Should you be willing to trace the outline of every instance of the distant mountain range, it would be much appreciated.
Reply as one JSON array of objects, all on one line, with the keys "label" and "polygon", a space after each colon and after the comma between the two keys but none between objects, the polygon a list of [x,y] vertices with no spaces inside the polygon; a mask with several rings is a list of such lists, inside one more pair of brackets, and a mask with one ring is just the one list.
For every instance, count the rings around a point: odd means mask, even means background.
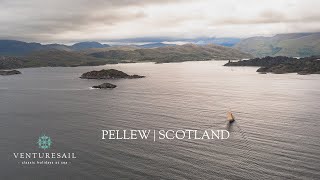
[{"label": "distant mountain range", "polygon": [[316,55],[320,55],[320,33],[292,33],[290,34],[282,34],[276,35],[272,37],[253,37],[242,40],[234,46],[237,49],[251,54],[257,57],[274,56],[279,56],[300,57],[304,57]]},{"label": "distant mountain range", "polygon": [[110,47],[110,45],[106,44],[102,44],[98,42],[80,42],[78,43],[77,43],[71,46],[72,51],[73,50],[77,50],[76,51],[88,49],[93,48],[101,48]]},{"label": "distant mountain range", "polygon": [[[61,44],[48,44],[44,45],[39,43],[30,43],[12,40],[0,40],[0,69],[5,69],[29,67],[56,66],[76,66],[99,65],[111,63],[132,62],[151,61],[160,63],[190,61],[209,60],[214,59],[218,60],[241,59],[254,57],[277,56],[305,57],[315,55],[320,55],[320,33],[296,33],[292,34],[282,34],[271,37],[255,37],[244,39],[238,42],[237,38],[203,38],[193,39],[194,43],[190,44],[180,45],[163,43],[159,42],[140,45],[128,45],[124,46],[120,45],[114,46],[97,42],[80,42],[70,46]],[[206,43],[217,43],[224,44],[224,46],[211,44]],[[225,47],[229,45],[233,47]]]},{"label": "distant mountain range", "polygon": [[[232,48],[216,45],[203,45],[188,44],[184,45],[168,46],[154,48],[144,48],[132,46],[126,46],[95,48],[79,51],[73,51],[56,49],[57,45],[55,45],[55,49],[42,49],[41,46],[34,51],[22,56],[0,56],[0,69],[6,69],[30,67],[43,67],[48,66],[52,67],[59,66],[88,66],[129,62],[136,62],[151,61],[159,63],[190,61],[197,61],[214,59],[219,60],[240,59],[253,57],[251,55]],[[27,46],[31,46],[29,42]]]},{"label": "distant mountain range", "polygon": [[143,48],[154,48],[163,47],[170,46],[174,46],[177,44],[172,44],[158,43],[147,43],[149,44],[138,45],[138,47]]},{"label": "distant mountain range", "polygon": [[[0,40],[0,55],[11,56],[25,56],[35,51],[50,50],[59,50],[71,52],[77,51],[80,52],[91,52],[91,53],[110,50],[147,49],[163,47],[169,47],[176,46],[175,42],[192,43],[198,45],[203,45],[214,44],[229,47],[231,47],[250,54],[256,57],[275,56],[304,57],[315,55],[320,55],[320,33],[293,33],[289,34],[281,34],[270,37],[263,37],[261,36],[244,39],[234,38],[208,38],[178,39],[169,39],[167,44],[165,38],[141,38],[120,40],[120,42],[132,42],[132,45],[117,45],[111,46],[108,44],[102,44],[94,41],[82,42],[77,43],[70,46],[62,44],[50,44],[30,43],[12,40]],[[140,45],[136,45],[140,41],[156,41],[151,43],[147,43]]]},{"label": "distant mountain range", "polygon": [[[108,44],[102,44],[98,42],[91,41],[85,42],[81,42],[74,44],[70,46],[62,44],[51,44],[29,43],[21,41],[11,40],[0,40],[0,55],[11,56],[24,56],[29,54],[35,51],[48,50],[57,50],[70,51],[68,52],[75,51],[84,51],[94,49],[107,49],[112,46]],[[196,38],[194,39],[184,39],[183,43],[184,42],[194,43],[198,45],[215,44],[230,47],[240,41],[240,39],[234,38]],[[155,48],[173,46],[177,45],[173,43],[153,42],[155,43],[147,43],[140,45],[134,45],[136,44],[128,45],[116,45],[117,48],[122,46],[129,47],[134,47],[135,49],[146,48]]]},{"label": "distant mountain range", "polygon": [[[9,40],[0,40],[0,55],[13,56],[24,56],[29,54],[35,51],[48,50],[53,50],[74,51],[81,51],[91,49],[98,49],[111,47],[110,45],[92,41],[93,42],[80,42],[69,46],[61,44],[48,44],[44,45],[39,43],[29,43],[21,41]],[[153,48],[169,46],[175,46],[175,44],[155,43],[146,43],[148,44],[138,45],[131,45],[137,48]]]},{"label": "distant mountain range", "polygon": [[242,39],[238,38],[228,38],[207,37],[187,38],[182,38],[162,37],[144,37],[140,38],[119,39],[111,41],[111,42],[115,42],[125,44],[142,44],[140,43],[147,44],[152,44],[156,45],[159,44],[160,46],[155,46],[157,47],[161,47],[161,44],[162,45],[169,46],[173,44],[184,44],[191,43],[200,45],[211,44],[215,44],[230,47],[234,45],[240,41]]},{"label": "distant mountain range", "polygon": [[111,46],[107,44],[103,44],[96,42],[83,42],[77,43],[71,46],[69,46],[61,44],[51,44],[43,45],[39,43],[29,43],[20,41],[10,40],[0,40],[0,55],[17,56],[23,56],[31,53],[35,51],[48,50],[53,50],[74,51],[78,51],[93,48],[102,48],[109,47]]},{"label": "distant mountain range", "polygon": [[199,45],[212,44],[220,45],[230,47],[234,46],[236,44],[242,40],[239,38],[197,38],[195,39],[191,39],[190,42],[194,43]]}]

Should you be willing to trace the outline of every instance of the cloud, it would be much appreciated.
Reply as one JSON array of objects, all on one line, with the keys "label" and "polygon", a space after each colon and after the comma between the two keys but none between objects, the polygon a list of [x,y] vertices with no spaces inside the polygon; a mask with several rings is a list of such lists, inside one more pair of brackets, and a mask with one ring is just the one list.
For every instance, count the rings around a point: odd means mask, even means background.
[{"label": "cloud", "polygon": [[267,11],[261,12],[259,15],[247,18],[237,17],[230,17],[223,19],[218,20],[217,22],[213,22],[213,24],[218,25],[227,25],[250,24],[265,24],[272,23],[287,22],[289,19],[282,13],[269,10]]},{"label": "cloud", "polygon": [[122,0],[30,0],[26,1],[16,0],[0,0],[0,39],[13,39],[29,41],[50,42],[64,42],[79,41],[83,40],[112,41],[116,39],[152,38],[183,39],[206,36],[208,37],[219,36],[244,37],[254,35],[270,35],[280,33],[284,33],[302,31],[320,31],[320,13],[315,7],[320,6],[320,1],[314,0],[242,0],[241,1],[232,0]]},{"label": "cloud", "polygon": [[259,15],[248,18],[236,17],[230,17],[223,19],[221,19],[217,21],[212,23],[212,24],[217,25],[245,25],[263,24],[284,23],[298,23],[305,22],[303,23],[312,22],[320,22],[320,14],[316,15],[310,15],[297,17],[289,16],[282,12],[279,12],[271,10],[262,11]]},{"label": "cloud", "polygon": [[[2,24],[0,28],[0,36],[3,38],[13,36],[15,36],[26,39],[38,39],[37,34],[40,38],[43,36],[50,38],[56,34],[71,31],[84,31],[89,29],[93,26],[112,26],[118,23],[129,21],[145,17],[145,14],[140,10],[130,10],[129,7],[143,5],[142,1],[136,4],[131,1],[93,1],[74,1],[72,4],[71,1],[64,1],[58,0],[47,3],[48,1],[31,0],[23,2],[19,1],[1,1],[2,5],[0,8],[1,15],[0,22]],[[148,1],[144,2],[149,5],[152,1]]]}]

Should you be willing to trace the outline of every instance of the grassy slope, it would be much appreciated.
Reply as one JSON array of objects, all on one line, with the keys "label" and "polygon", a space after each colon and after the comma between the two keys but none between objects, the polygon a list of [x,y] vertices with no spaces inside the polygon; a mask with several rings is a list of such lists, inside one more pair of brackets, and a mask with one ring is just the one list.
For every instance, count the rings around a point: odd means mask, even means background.
[{"label": "grassy slope", "polygon": [[279,43],[279,46],[283,48],[275,55],[281,55],[281,56],[290,54],[290,55],[298,57],[304,57],[312,55],[319,55],[320,53],[320,33],[316,34],[314,34],[307,36],[302,37],[294,39],[285,40]]},{"label": "grassy slope", "polygon": [[245,39],[235,45],[235,49],[236,48],[242,51],[250,53],[255,56],[259,57],[270,56],[282,56],[301,57],[305,57],[313,55],[320,55],[320,33],[295,33],[293,34],[287,34],[277,35],[273,37],[256,37]]},{"label": "grassy slope", "polygon": [[216,45],[199,46],[191,44],[176,46],[171,46],[155,48],[146,49],[124,50],[104,50],[100,52],[91,53],[90,55],[99,58],[113,59],[122,60],[146,61],[165,62],[171,62],[190,61],[194,61],[215,59],[219,60],[224,59],[233,59],[250,58],[251,55],[239,51],[235,49]]},{"label": "grassy slope", "polygon": [[88,56],[84,54],[76,52],[61,51],[53,50],[50,50],[46,51],[42,51],[34,52],[24,58],[27,62],[26,61],[26,66],[30,67],[49,66],[73,66],[94,65],[100,65],[109,63],[113,63],[115,62],[104,60],[106,59],[99,59],[94,57]]}]

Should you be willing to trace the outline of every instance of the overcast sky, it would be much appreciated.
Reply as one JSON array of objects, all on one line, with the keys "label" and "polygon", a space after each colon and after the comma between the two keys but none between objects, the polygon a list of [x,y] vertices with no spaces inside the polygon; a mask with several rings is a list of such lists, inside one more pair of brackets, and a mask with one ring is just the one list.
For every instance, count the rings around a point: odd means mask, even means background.
[{"label": "overcast sky", "polygon": [[60,43],[64,43],[80,41],[95,41],[106,42],[112,39],[120,39],[150,37],[190,38],[201,37],[247,37],[259,35],[269,36],[279,33],[306,32],[313,32],[320,31],[320,0],[139,0],[26,0],[0,0],[0,39],[11,39],[49,43],[55,42]]}]

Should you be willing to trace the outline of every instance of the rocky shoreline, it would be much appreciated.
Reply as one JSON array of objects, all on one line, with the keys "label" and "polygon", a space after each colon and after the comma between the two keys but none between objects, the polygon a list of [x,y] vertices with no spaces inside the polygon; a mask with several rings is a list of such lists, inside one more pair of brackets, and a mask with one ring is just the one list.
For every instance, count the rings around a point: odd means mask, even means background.
[{"label": "rocky shoreline", "polygon": [[320,74],[320,57],[314,56],[299,59],[297,58],[288,57],[282,56],[279,56],[275,57],[270,57],[258,58],[247,60],[240,61],[236,62],[230,62],[230,61],[223,66],[256,66],[261,67],[256,71],[262,74],[269,73],[281,74],[290,73],[296,73],[301,75],[314,74]]},{"label": "rocky shoreline", "polygon": [[12,75],[21,74],[21,72],[17,70],[1,70],[0,73],[0,75],[5,76]]}]

